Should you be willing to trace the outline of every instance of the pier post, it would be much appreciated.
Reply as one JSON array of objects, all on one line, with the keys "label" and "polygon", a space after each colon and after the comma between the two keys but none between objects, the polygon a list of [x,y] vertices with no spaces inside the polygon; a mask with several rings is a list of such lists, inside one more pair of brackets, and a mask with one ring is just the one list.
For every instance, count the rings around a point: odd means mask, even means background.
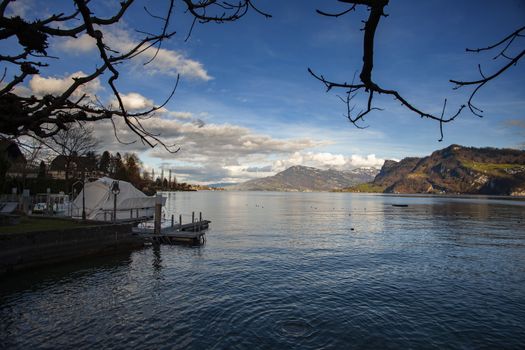
[{"label": "pier post", "polygon": [[27,215],[29,211],[30,201],[30,190],[28,189],[23,189],[22,196],[22,208],[23,212]]},{"label": "pier post", "polygon": [[154,233],[158,235],[160,235],[161,231],[161,225],[162,205],[162,195],[157,193],[156,198],[155,205],[154,226]]},{"label": "pier post", "polygon": [[174,225],[174,216],[172,213],[171,220],[171,227],[175,226]]},{"label": "pier post", "polygon": [[113,195],[114,199],[113,213],[113,222],[116,222],[117,220],[117,197],[120,192],[119,183],[118,181],[113,181],[111,191]]},{"label": "pier post", "polygon": [[51,190],[52,189],[48,188],[46,190],[46,209],[47,215],[52,215],[52,211],[50,195]]},{"label": "pier post", "polygon": [[179,225],[183,226],[182,225],[182,216],[180,213],[179,218]]}]

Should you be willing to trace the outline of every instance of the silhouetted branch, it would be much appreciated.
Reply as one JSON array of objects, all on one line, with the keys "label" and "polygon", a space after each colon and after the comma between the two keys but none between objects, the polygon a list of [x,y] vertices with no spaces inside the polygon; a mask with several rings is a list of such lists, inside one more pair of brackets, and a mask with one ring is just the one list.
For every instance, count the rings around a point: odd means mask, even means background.
[{"label": "silhouetted branch", "polygon": [[[169,2],[169,8],[166,17],[154,17],[156,18],[160,18],[164,23],[162,31],[160,36],[163,38],[168,36],[167,33],[168,26],[170,22],[170,18],[172,14],[174,4],[173,0]],[[151,59],[144,63],[144,65],[146,65],[152,62],[157,56],[160,49],[162,45],[163,40],[161,39],[159,40],[158,41],[158,45],[154,55],[153,55]],[[174,33],[170,35],[170,36],[174,34]]]},{"label": "silhouetted branch", "polygon": [[[507,42],[507,44],[503,50],[501,51],[503,52],[507,49],[514,40],[515,38],[525,36],[520,33],[525,31],[525,26],[523,26],[496,43],[483,48],[472,49],[466,48],[467,53],[468,52],[473,52],[478,53],[482,51],[486,51],[491,50]],[[498,56],[494,57],[497,58]]]},{"label": "silhouetted branch", "polygon": [[481,76],[481,79],[469,81],[463,81],[451,79],[450,82],[455,84],[454,89],[458,89],[464,86],[476,85],[476,86],[470,95],[467,103],[470,110],[473,114],[479,117],[483,117],[483,110],[475,106],[472,101],[474,97],[480,89],[488,83],[496,78],[513,66],[517,64],[520,59],[525,55],[525,50],[523,50],[514,56],[510,55],[506,52],[510,47],[517,37],[523,37],[522,33],[525,32],[525,26],[518,29],[501,40],[494,44],[483,48],[471,49],[467,48],[466,51],[469,52],[478,53],[484,51],[491,51],[503,45],[505,45],[493,59],[498,59],[499,57],[503,57],[509,61],[492,74],[488,76],[482,72],[481,65],[478,65],[478,70]]},{"label": "silhouetted branch", "polygon": [[208,22],[221,23],[235,21],[242,17],[251,9],[257,13],[267,18],[271,18],[272,16],[256,7],[251,0],[239,0],[238,3],[233,4],[223,0],[222,1],[214,0],[202,0],[198,1],[190,0],[182,0],[186,6],[186,11],[190,13],[194,16],[192,23],[184,41],[188,41],[198,20],[201,23],[210,23]]},{"label": "silhouetted branch", "polygon": [[250,8],[267,18],[273,17],[271,15],[260,10],[253,4],[251,0],[242,0],[235,4],[230,3],[226,1],[208,0],[192,1],[194,0],[182,0],[186,5],[188,13],[189,12],[202,23],[213,22],[219,23],[238,20],[246,14]]},{"label": "silhouetted branch", "polygon": [[[125,125],[145,144],[152,147],[160,144],[170,152],[176,152],[172,145],[167,145],[160,139],[161,135],[149,132],[142,122],[165,105],[172,98],[181,77],[177,76],[173,89],[166,100],[160,105],[139,113],[131,113],[127,111],[117,84],[120,73],[117,66],[149,50],[156,50],[144,64],[149,63],[156,59],[164,40],[171,38],[176,33],[169,30],[175,0],[165,0],[168,6],[163,16],[153,14],[145,7],[146,14],[163,22],[159,35],[138,31],[144,35],[135,45],[124,52],[114,50],[106,43],[102,28],[119,23],[135,0],[122,0],[117,10],[106,17],[96,16],[91,9],[90,0],[71,0],[75,7],[70,13],[55,13],[30,22],[18,16],[5,16],[6,10],[13,0],[2,0],[0,4],[0,40],[16,39],[19,43],[18,52],[8,55],[0,55],[0,63],[4,63],[19,71],[9,81],[6,77],[9,69],[5,69],[0,88],[0,137],[14,138],[27,135],[41,139],[52,137],[62,131],[67,131],[69,127],[75,123],[91,122],[109,119],[113,125],[115,137],[120,141],[114,118],[121,118]],[[50,39],[54,37],[76,38],[87,34],[95,41],[99,59],[96,69],[84,76],[73,77],[71,82],[64,91],[54,95],[36,96],[26,96],[17,89],[29,76],[40,74],[39,70],[48,66],[45,60],[52,58],[47,52]],[[189,12],[202,22],[223,22],[237,20],[250,9],[269,17],[254,6],[250,0],[243,0],[236,4],[230,4],[224,1],[208,0],[193,1],[187,0],[179,0],[185,4]],[[108,77],[107,82],[118,107],[105,107],[97,97],[79,93],[81,87],[104,75]],[[217,8],[222,12],[210,15]]]},{"label": "silhouetted branch", "polygon": [[322,11],[318,9],[316,11],[318,14],[329,17],[339,17],[344,15],[352,11],[355,11],[357,4],[355,4],[348,9],[338,13],[329,13]]},{"label": "silhouetted branch", "polygon": [[[382,109],[374,106],[374,94],[390,95],[400,102],[404,107],[423,118],[434,120],[439,122],[441,136],[439,141],[443,141],[443,125],[456,119],[467,105],[471,111],[475,115],[481,116],[481,110],[472,104],[472,100],[479,89],[517,63],[525,54],[525,50],[514,56],[510,55],[506,52],[516,38],[522,37],[525,27],[520,28],[495,44],[479,49],[466,49],[470,52],[477,52],[491,50],[505,44],[504,48],[493,58],[503,57],[509,60],[505,65],[492,75],[485,75],[479,65],[478,69],[482,79],[470,81],[449,80],[456,85],[455,89],[467,85],[478,85],[470,96],[466,105],[460,105],[456,112],[446,116],[446,98],[440,115],[435,114],[424,111],[408,100],[396,90],[383,88],[373,80],[374,50],[374,42],[376,30],[382,17],[386,17],[384,10],[390,0],[338,0],[351,6],[347,9],[337,13],[330,13],[325,11],[317,10],[318,13],[324,16],[337,17],[344,15],[354,10],[359,5],[367,6],[369,13],[368,19],[364,21],[363,48],[363,61],[359,77],[360,83],[337,82],[326,78],[322,75],[315,73],[309,68],[308,72],[316,79],[323,83],[327,91],[334,89],[346,89],[346,98],[340,98],[346,105],[347,119],[358,128],[362,128],[358,123],[367,115],[373,111]],[[349,105],[359,92],[368,94],[365,108],[355,115],[352,114],[355,108]]]}]

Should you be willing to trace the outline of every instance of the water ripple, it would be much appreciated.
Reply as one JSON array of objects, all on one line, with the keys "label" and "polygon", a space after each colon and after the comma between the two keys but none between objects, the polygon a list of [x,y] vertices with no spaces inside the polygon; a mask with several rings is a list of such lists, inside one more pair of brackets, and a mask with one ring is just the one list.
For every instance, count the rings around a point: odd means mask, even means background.
[{"label": "water ripple", "polygon": [[[198,248],[179,246],[150,247],[118,256],[100,257],[22,273],[4,278],[0,284],[0,348],[151,349],[297,349],[492,348],[525,348],[525,234],[523,205],[435,198],[410,198],[322,193],[198,193],[170,195],[169,208],[194,208],[213,221],[206,246]],[[410,204],[401,210],[390,205],[394,202]]]}]

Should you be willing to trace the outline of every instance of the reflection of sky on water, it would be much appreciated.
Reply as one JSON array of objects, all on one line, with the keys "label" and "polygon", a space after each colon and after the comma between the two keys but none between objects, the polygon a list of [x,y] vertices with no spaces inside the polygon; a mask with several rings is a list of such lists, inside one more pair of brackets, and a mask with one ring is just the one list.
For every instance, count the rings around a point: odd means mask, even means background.
[{"label": "reflection of sky on water", "polygon": [[[212,240],[218,235],[236,247],[245,247],[250,249],[287,244],[287,248],[317,248],[319,255],[325,249],[333,252],[346,246],[359,247],[374,246],[376,250],[382,246],[400,245],[405,241],[409,246],[430,239],[427,235],[436,235],[441,238],[456,241],[470,235],[495,237],[502,232],[508,236],[508,232],[521,231],[520,222],[525,222],[525,208],[522,202],[494,200],[479,200],[467,198],[406,197],[373,195],[356,195],[336,193],[217,192],[200,192],[196,193],[170,193],[167,202],[167,213],[183,214],[183,220],[191,221],[191,211],[202,212],[204,218],[213,220],[208,238]],[[407,204],[409,207],[395,207],[391,204]],[[394,232],[395,239],[389,239]],[[509,231],[509,226],[516,229]]]},{"label": "reflection of sky on water", "polygon": [[[478,347],[485,344],[523,347],[525,301],[522,296],[525,285],[525,207],[521,202],[329,193],[188,192],[167,194],[167,214],[183,214],[184,222],[190,221],[192,211],[212,221],[205,247],[170,246],[148,247],[123,256],[91,259],[19,275],[2,281],[0,288],[0,343],[23,348],[45,347],[54,348],[68,347],[155,348],[166,346],[176,348],[344,348],[350,343],[359,348],[396,347]],[[397,208],[391,204],[408,204]]]}]

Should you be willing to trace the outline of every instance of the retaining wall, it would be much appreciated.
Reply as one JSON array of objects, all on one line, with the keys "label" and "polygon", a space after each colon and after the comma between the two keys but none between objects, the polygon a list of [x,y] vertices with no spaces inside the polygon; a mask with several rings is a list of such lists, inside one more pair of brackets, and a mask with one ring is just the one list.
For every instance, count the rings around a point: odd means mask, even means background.
[{"label": "retaining wall", "polygon": [[0,234],[0,274],[31,267],[60,262],[88,255],[113,252],[120,249],[128,249],[143,246],[143,241],[131,232],[132,224],[125,224],[99,224],[71,229],[10,234]]}]

